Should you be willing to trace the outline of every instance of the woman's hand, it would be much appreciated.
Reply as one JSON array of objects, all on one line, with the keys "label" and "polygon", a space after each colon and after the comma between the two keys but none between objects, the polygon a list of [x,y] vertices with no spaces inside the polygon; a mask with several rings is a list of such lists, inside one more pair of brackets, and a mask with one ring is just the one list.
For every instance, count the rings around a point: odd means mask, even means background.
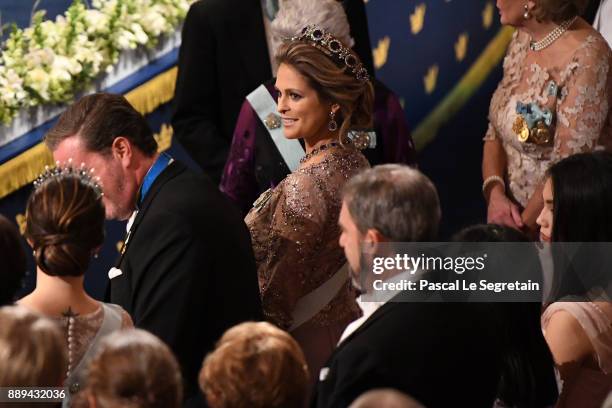
[{"label": "woman's hand", "polygon": [[493,223],[506,226],[520,230],[523,226],[523,224],[520,211],[517,205],[512,202],[506,195],[501,185],[495,185],[491,190],[489,198],[487,213],[487,223]]}]

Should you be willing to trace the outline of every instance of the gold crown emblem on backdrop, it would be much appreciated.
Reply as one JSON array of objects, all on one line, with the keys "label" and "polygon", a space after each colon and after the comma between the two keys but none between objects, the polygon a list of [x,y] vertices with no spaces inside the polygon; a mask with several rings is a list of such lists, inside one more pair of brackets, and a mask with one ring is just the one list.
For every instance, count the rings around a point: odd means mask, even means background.
[{"label": "gold crown emblem on backdrop", "polygon": [[483,27],[486,29],[490,28],[493,22],[494,11],[494,7],[492,3],[488,2],[485,6],[485,7],[482,13]]},{"label": "gold crown emblem on backdrop", "polygon": [[426,4],[422,3],[415,7],[415,12],[410,15],[410,19],[411,31],[414,34],[418,34],[422,29],[424,25],[424,19],[426,11]]},{"label": "gold crown emblem on backdrop", "polygon": [[427,94],[431,94],[435,89],[437,81],[438,74],[439,72],[439,67],[436,65],[432,65],[429,69],[425,77],[424,76],[424,81],[425,89]]},{"label": "gold crown emblem on backdrop", "polygon": [[377,47],[373,50],[374,66],[376,69],[380,69],[387,61],[390,44],[391,41],[389,36],[385,36],[384,38],[378,41]]},{"label": "gold crown emblem on backdrop", "polygon": [[296,37],[291,38],[290,41],[305,41],[323,50],[328,55],[332,57],[339,65],[344,67],[346,71],[350,72],[356,79],[362,82],[369,82],[369,76],[367,70],[359,60],[357,56],[351,49],[347,47],[339,40],[319,26],[315,25],[311,25],[303,28],[300,34]]},{"label": "gold crown emblem on backdrop", "polygon": [[462,61],[465,57],[467,52],[467,47],[469,38],[469,34],[467,33],[462,33],[455,44],[455,52],[456,58],[458,61]]}]

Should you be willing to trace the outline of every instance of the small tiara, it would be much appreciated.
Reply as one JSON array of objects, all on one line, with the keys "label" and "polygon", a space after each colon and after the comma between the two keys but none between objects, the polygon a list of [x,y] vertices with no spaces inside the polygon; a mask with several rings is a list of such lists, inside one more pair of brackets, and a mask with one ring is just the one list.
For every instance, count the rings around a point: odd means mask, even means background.
[{"label": "small tiara", "polygon": [[52,180],[60,181],[63,179],[70,177],[75,177],[79,179],[81,183],[93,189],[99,199],[104,195],[99,182],[99,177],[93,176],[94,168],[88,169],[83,162],[79,167],[73,166],[71,158],[64,164],[62,164],[58,161],[56,161],[56,166],[52,168],[47,165],[45,167],[45,171],[36,178],[33,183],[35,191],[39,189],[44,185],[48,183]]},{"label": "small tiara", "polygon": [[290,38],[290,41],[306,41],[322,48],[330,53],[330,56],[334,58],[339,64],[344,65],[345,69],[351,72],[358,81],[365,82],[369,81],[369,75],[367,70],[359,60],[355,53],[349,48],[343,45],[343,43],[331,34],[320,27],[316,25],[310,25],[303,28],[300,35]]}]

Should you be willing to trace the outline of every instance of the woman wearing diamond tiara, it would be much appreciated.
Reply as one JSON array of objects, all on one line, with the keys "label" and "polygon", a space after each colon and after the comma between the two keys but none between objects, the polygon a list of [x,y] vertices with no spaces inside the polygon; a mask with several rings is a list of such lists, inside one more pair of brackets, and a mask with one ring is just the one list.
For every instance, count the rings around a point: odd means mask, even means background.
[{"label": "woman wearing diamond tiara", "polygon": [[92,257],[103,243],[105,211],[101,198],[102,192],[91,172],[83,168],[76,169],[70,166],[60,166],[46,172],[35,181],[35,187],[27,203],[25,236],[32,248],[37,267],[35,290],[17,302],[22,306],[56,320],[65,331],[68,348],[68,367],[65,384],[73,395],[83,385],[87,364],[94,355],[100,340],[109,333],[120,328],[133,326],[130,316],[119,306],[96,301],[87,294],[83,286],[84,274]]},{"label": "woman wearing diamond tiara", "polygon": [[484,141],[482,172],[484,181],[482,189],[488,203],[487,222],[527,229],[534,237],[537,226],[535,221],[543,205],[541,198],[545,172],[549,165],[573,154],[612,147],[612,120],[610,114],[612,103],[612,52],[602,36],[578,16],[583,10],[588,0],[497,0],[502,24],[517,27],[504,60],[504,75],[491,100],[489,115],[489,126]]},{"label": "woman wearing diamond tiara", "polygon": [[340,191],[349,178],[369,165],[366,159],[347,139],[348,129],[368,129],[372,122],[373,89],[367,72],[355,54],[341,42],[319,27],[311,26],[305,28],[299,36],[282,45],[277,52],[278,70],[275,86],[279,93],[278,108],[284,127],[284,136],[288,139],[303,139],[306,153],[296,171],[290,174],[273,189],[262,194],[245,220],[251,232],[258,273],[263,306],[267,319],[291,333],[303,348],[313,380],[317,378],[320,369],[333,350],[345,326],[360,314],[348,278],[348,272],[344,270],[345,258],[338,242],[340,232],[337,222],[341,205]]},{"label": "woman wearing diamond tiara", "polygon": [[[229,152],[219,187],[224,194],[246,214],[257,197],[268,188],[275,186],[296,167],[289,168],[289,164],[296,164],[287,160],[287,152],[280,153],[274,141],[283,138],[280,120],[272,121],[267,120],[269,113],[277,114],[274,78],[265,82],[246,97],[237,120]],[[416,153],[404,112],[396,95],[377,79],[371,78],[374,89],[373,116],[373,130],[376,138],[364,137],[358,138],[356,143],[371,143],[376,146],[367,148],[362,151],[371,165],[386,163],[404,163],[410,165],[416,165]],[[295,36],[305,25],[318,25],[349,47],[355,42],[351,36],[351,28],[342,3],[336,0],[280,0],[278,13],[269,27],[274,51],[282,44],[282,40]],[[294,144],[296,150],[303,154],[303,150],[301,144]]]}]

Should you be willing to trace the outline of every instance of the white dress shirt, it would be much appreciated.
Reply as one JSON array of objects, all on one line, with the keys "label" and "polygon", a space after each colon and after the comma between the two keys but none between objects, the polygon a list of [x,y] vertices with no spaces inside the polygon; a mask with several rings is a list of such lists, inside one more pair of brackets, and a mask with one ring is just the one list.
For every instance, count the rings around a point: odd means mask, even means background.
[{"label": "white dress shirt", "polygon": [[[380,308],[399,292],[393,292],[387,291],[382,293],[377,294],[376,298],[382,298],[384,301],[363,301],[361,295],[357,299],[357,303],[363,313],[363,315],[349,324],[345,329],[338,343],[339,345],[354,332]],[[400,273],[385,281],[385,282],[394,283],[404,280],[418,280],[422,275],[422,271],[417,273],[405,272]]]}]

